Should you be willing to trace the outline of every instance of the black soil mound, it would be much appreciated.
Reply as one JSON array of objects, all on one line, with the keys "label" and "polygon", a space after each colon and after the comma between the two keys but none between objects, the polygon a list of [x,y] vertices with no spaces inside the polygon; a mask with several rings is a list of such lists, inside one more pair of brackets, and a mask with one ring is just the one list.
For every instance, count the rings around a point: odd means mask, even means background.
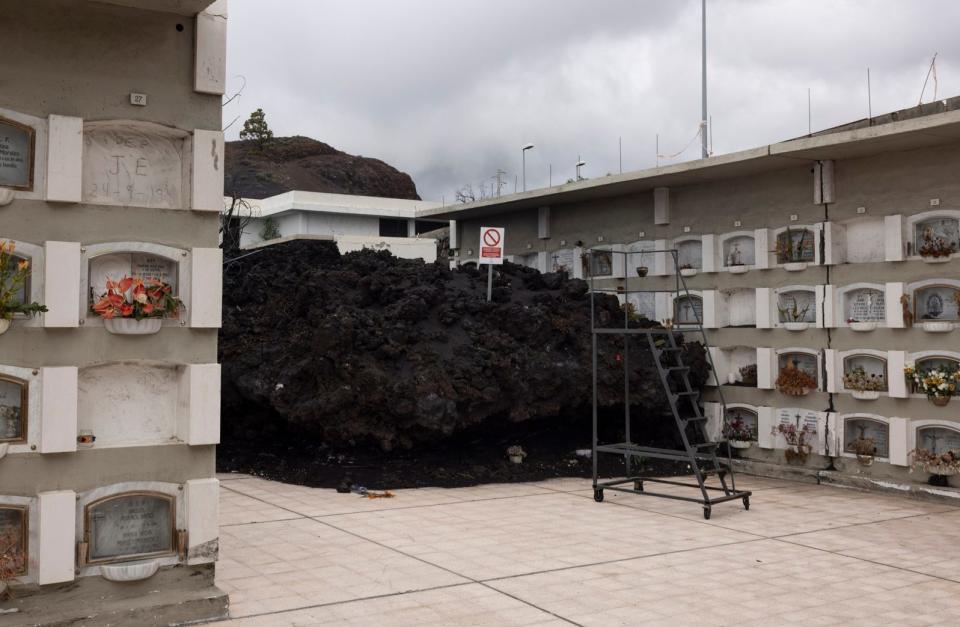
[{"label": "black soil mound", "polygon": [[[393,486],[448,483],[507,480],[580,473],[590,463],[574,455],[574,449],[590,446],[591,365],[590,302],[585,282],[509,264],[496,271],[492,302],[485,302],[486,271],[452,271],[442,265],[398,259],[386,252],[362,251],[341,256],[332,242],[302,241],[273,246],[225,264],[224,323],[219,343],[223,368],[223,443],[219,456],[222,469],[257,472],[304,483],[327,483],[352,472],[372,484],[394,472]],[[625,347],[628,355],[631,409],[635,432],[666,442],[673,434],[661,416],[667,404],[644,337],[634,336],[626,348],[622,337],[608,336],[599,341],[598,393],[603,412],[623,412]],[[623,325],[623,313],[613,295],[595,295],[596,320],[607,326]],[[700,387],[708,374],[702,346],[689,343],[684,359],[693,366],[692,384]],[[505,447],[521,443],[530,455],[524,465],[506,465]],[[649,326],[650,321],[636,320],[630,326]],[[623,437],[615,431],[603,434],[608,439]]]}]

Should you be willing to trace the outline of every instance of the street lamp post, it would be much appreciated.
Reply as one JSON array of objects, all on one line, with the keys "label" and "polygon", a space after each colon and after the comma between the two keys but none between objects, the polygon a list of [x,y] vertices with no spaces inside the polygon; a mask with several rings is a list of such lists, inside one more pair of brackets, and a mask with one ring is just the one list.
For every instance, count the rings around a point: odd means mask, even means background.
[{"label": "street lamp post", "polygon": [[521,149],[522,159],[522,190],[526,192],[525,169],[525,154],[527,150],[534,148],[534,144],[530,143],[524,145]]}]

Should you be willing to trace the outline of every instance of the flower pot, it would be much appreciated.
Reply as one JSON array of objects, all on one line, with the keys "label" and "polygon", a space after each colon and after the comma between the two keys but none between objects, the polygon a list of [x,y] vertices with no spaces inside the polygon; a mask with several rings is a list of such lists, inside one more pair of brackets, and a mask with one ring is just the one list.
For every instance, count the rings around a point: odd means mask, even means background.
[{"label": "flower pot", "polygon": [[512,463],[517,464],[521,464],[523,460],[523,456],[521,455],[510,455],[509,458]]},{"label": "flower pot", "polygon": [[789,272],[796,272],[805,270],[808,266],[808,262],[789,262],[782,265],[783,269]]},{"label": "flower pot", "polygon": [[949,321],[941,321],[927,320],[922,322],[922,327],[925,332],[934,333],[941,333],[953,331],[953,323]]},{"label": "flower pot", "polygon": [[785,322],[783,324],[785,329],[789,331],[803,331],[809,328],[811,323],[807,322]]},{"label": "flower pot", "polygon": [[938,476],[952,476],[956,474],[956,469],[952,467],[939,465],[928,464],[924,466],[924,471],[930,474]]},{"label": "flower pot", "polygon": [[11,324],[11,320],[2,318],[0,318],[0,334],[4,333],[9,329]]},{"label": "flower pot", "polygon": [[636,272],[639,277],[645,277],[648,275],[649,269],[647,266],[639,266],[636,268]]},{"label": "flower pot", "polygon": [[874,321],[859,321],[849,323],[849,327],[852,331],[861,332],[868,332],[877,329],[878,323]]},{"label": "flower pot", "polygon": [[736,373],[732,372],[731,371],[728,375],[727,380],[728,378],[728,384],[733,385],[737,383]]},{"label": "flower pot", "polygon": [[873,390],[853,390],[851,393],[854,398],[860,400],[877,400],[880,396],[880,392]]},{"label": "flower pot", "polygon": [[692,277],[697,274],[698,270],[694,268],[684,268],[680,270],[680,275],[684,277]]},{"label": "flower pot", "polygon": [[938,257],[928,256],[922,256],[921,258],[924,263],[933,264],[940,264],[949,262],[951,259],[951,255]]},{"label": "flower pot", "polygon": [[928,396],[927,398],[936,406],[940,407],[944,407],[948,405],[950,401],[951,397],[949,396]]},{"label": "flower pot", "polygon": [[858,464],[862,466],[872,466],[875,458],[871,455],[865,455],[857,454],[856,457]]},{"label": "flower pot", "polygon": [[107,331],[113,334],[130,335],[139,335],[154,334],[158,332],[162,325],[162,318],[147,318],[139,320],[131,318],[114,318],[104,320],[104,325]]},{"label": "flower pot", "polygon": [[742,274],[747,272],[749,268],[745,265],[737,265],[733,266],[729,266],[727,269],[730,274]]},{"label": "flower pot", "polygon": [[749,449],[752,445],[752,441],[732,440],[728,440],[728,443],[731,448],[738,449]]},{"label": "flower pot", "polygon": [[805,445],[792,445],[784,451],[785,457],[788,462],[793,462],[804,463],[812,449],[810,445],[803,444]]}]

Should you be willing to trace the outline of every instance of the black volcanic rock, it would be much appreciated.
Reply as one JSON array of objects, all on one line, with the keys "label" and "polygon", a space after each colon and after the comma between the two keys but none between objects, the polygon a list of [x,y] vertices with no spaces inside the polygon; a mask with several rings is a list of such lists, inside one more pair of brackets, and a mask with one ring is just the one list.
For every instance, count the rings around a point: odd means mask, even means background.
[{"label": "black volcanic rock", "polygon": [[[219,344],[223,375],[223,424],[225,440],[258,442],[295,430],[306,441],[337,446],[365,445],[385,450],[408,449],[439,441],[470,428],[562,416],[589,423],[591,398],[590,296],[583,281],[505,263],[495,274],[494,302],[485,302],[486,272],[470,268],[452,271],[443,265],[395,258],[387,252],[366,250],[341,255],[332,242],[296,241],[275,245],[224,265],[224,319]],[[661,419],[667,403],[644,336],[632,336],[629,351],[631,408],[638,420],[673,425]],[[602,407],[623,405],[623,337],[600,336],[599,394]],[[691,384],[701,387],[709,371],[701,344],[686,344],[685,360],[692,368]],[[623,314],[614,295],[596,295],[597,318],[609,326],[622,325]],[[642,318],[631,326],[657,325]]]},{"label": "black volcanic rock", "polygon": [[263,198],[293,190],[373,196],[419,200],[416,187],[410,176],[377,159],[350,155],[321,142],[304,136],[274,138],[268,141],[262,151],[255,140],[232,141],[226,144],[225,192],[249,198]]}]

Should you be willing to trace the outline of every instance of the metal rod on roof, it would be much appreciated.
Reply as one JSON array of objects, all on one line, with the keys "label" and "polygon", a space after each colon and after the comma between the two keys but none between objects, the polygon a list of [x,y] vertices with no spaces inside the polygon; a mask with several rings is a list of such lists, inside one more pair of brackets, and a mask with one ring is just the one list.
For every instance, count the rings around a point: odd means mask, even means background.
[{"label": "metal rod on roof", "polygon": [[619,171],[621,175],[623,173],[622,162],[622,137],[621,135],[618,139],[619,164]]},{"label": "metal rod on roof", "polygon": [[[706,0],[702,0],[702,125],[705,126],[708,120],[707,105],[707,77],[706,26]],[[702,158],[708,158],[708,141],[706,128],[702,128]]]},{"label": "metal rod on roof", "polygon": [[659,167],[659,134],[656,134],[656,147],[655,151],[656,155],[656,166]]},{"label": "metal rod on roof", "polygon": [[867,67],[867,77],[868,99],[868,125],[872,124],[872,97],[871,90],[870,69],[871,68]]},{"label": "metal rod on roof", "polygon": [[812,135],[812,126],[811,105],[811,88],[808,87],[808,135]]}]

